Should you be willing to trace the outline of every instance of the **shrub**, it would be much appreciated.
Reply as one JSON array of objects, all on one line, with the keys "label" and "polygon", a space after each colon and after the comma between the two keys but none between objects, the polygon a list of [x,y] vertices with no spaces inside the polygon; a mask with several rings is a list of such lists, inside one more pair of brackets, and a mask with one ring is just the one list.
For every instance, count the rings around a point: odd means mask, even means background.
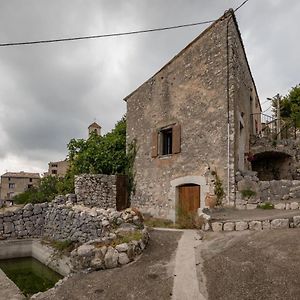
[{"label": "shrub", "polygon": [[243,198],[249,198],[256,195],[256,192],[251,190],[252,189],[247,189],[240,191],[240,192]]},{"label": "shrub", "polygon": [[257,206],[258,208],[265,209],[274,209],[274,204],[273,204],[269,202],[264,202],[266,203],[262,203]]}]

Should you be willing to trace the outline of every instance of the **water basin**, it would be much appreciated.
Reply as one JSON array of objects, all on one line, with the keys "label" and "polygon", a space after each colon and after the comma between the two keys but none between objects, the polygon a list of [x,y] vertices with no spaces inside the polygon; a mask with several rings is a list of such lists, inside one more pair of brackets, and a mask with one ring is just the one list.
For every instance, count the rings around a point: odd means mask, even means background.
[{"label": "water basin", "polygon": [[16,258],[0,260],[0,267],[5,274],[15,283],[25,296],[30,296],[38,292],[42,292],[54,286],[57,281],[63,277],[37,260],[31,257],[24,257],[22,258]]}]

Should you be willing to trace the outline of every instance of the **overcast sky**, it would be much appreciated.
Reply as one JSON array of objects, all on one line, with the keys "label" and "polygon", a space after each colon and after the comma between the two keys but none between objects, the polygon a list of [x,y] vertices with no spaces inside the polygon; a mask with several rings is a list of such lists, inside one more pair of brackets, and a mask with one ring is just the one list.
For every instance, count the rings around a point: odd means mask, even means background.
[{"label": "overcast sky", "polygon": [[[195,27],[169,31],[114,38],[28,46],[0,47],[0,173],[19,170],[42,172],[47,171],[47,162],[64,159],[67,153],[66,146],[70,138],[87,138],[87,126],[95,120],[102,126],[103,133],[110,130],[125,112],[126,107],[122,99],[151,76],[207,27],[207,24]],[[86,0],[0,0],[0,43],[45,39],[126,31],[196,22],[218,18],[230,7],[237,7],[242,0]],[[237,12],[237,18],[252,72],[262,103],[277,93],[286,94],[290,88],[300,82],[300,41],[299,37],[300,19],[300,0],[251,0]],[[267,109],[269,104],[265,103],[262,108]]]}]

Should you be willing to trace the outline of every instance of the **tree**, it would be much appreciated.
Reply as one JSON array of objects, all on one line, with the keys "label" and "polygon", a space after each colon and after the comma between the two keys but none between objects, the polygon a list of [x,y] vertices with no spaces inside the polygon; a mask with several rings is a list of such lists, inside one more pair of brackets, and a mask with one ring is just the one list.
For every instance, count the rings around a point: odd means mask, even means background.
[{"label": "tree", "polygon": [[80,139],[73,139],[69,142],[68,147],[69,152],[68,156],[73,174],[91,173],[112,174],[124,174],[127,167],[126,142],[126,117],[124,116],[115,126],[115,128],[110,132],[103,136],[100,136],[94,133],[86,140]]},{"label": "tree", "polygon": [[[298,84],[289,91],[287,95],[282,98],[280,102],[280,108],[281,118],[287,122],[296,122],[297,127],[300,127],[300,84]],[[276,101],[273,101],[273,107],[276,108]]]}]

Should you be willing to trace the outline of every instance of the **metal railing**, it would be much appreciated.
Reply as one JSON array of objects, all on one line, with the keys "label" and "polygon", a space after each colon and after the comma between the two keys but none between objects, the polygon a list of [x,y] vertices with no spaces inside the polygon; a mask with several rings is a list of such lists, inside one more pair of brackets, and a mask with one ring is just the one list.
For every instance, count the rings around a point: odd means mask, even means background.
[{"label": "metal railing", "polygon": [[280,126],[280,130],[278,133],[277,126],[277,119],[265,114],[261,113],[250,114],[251,125],[252,123],[252,129],[255,128],[255,120],[260,120],[261,127],[260,127],[258,131],[257,129],[253,130],[252,135],[259,137],[265,137],[269,138],[273,140],[286,139],[296,139],[297,137],[298,130],[297,129],[297,124],[295,120],[286,121],[282,120],[281,119]]}]

